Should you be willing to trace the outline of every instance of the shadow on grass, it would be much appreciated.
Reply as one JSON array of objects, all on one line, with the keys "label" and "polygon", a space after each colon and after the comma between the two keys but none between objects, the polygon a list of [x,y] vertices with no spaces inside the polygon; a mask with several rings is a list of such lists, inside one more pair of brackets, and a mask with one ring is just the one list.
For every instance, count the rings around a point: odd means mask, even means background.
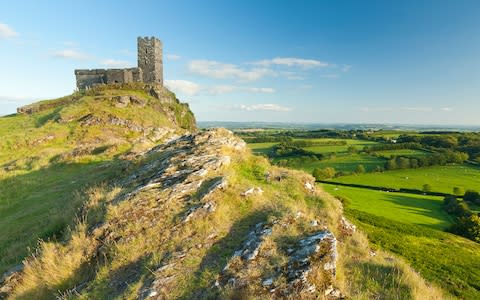
[{"label": "shadow on grass", "polygon": [[60,117],[60,112],[63,107],[59,107],[57,108],[56,108],[51,112],[42,116],[38,117],[35,122],[35,127],[37,128],[41,127],[46,123],[51,120],[53,120],[54,121],[59,119]]},{"label": "shadow on grass", "polygon": [[425,226],[434,229],[438,229],[442,230],[449,227],[451,224],[451,220],[447,213],[443,210],[441,201],[425,198],[416,198],[403,195],[402,196],[391,194],[386,197],[386,200],[402,207],[402,209],[406,210],[413,214],[422,215],[434,219],[438,220],[438,224],[433,224],[415,223],[418,225]]},{"label": "shadow on grass", "polygon": [[218,299],[220,296],[217,288],[212,287],[214,283],[211,279],[211,274],[219,274],[226,264],[228,260],[233,254],[235,250],[239,248],[255,225],[259,223],[267,220],[269,216],[274,214],[274,211],[263,210],[252,213],[235,222],[232,226],[228,234],[211,246],[209,250],[202,260],[198,269],[194,274],[191,286],[179,299]]},{"label": "shadow on grass", "polygon": [[87,188],[109,180],[119,173],[119,167],[123,165],[120,160],[109,161],[85,163],[53,164],[48,167],[0,180],[0,274],[18,263],[29,254],[28,248],[35,248],[38,239],[48,240],[62,238],[64,230],[70,225],[74,225],[75,216],[84,199],[74,194],[81,193]]}]

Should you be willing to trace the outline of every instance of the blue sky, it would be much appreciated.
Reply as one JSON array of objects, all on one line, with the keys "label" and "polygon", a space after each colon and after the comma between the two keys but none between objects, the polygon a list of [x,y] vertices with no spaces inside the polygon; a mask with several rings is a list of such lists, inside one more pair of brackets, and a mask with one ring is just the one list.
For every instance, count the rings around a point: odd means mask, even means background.
[{"label": "blue sky", "polygon": [[164,81],[181,100],[189,103],[199,121],[269,121],[335,123],[383,123],[480,125],[480,1],[278,1],[272,1],[0,1],[0,115],[12,113],[16,107],[36,100],[61,96],[71,93],[75,89],[74,68],[110,68],[136,65],[136,36],[158,36],[164,43]]}]

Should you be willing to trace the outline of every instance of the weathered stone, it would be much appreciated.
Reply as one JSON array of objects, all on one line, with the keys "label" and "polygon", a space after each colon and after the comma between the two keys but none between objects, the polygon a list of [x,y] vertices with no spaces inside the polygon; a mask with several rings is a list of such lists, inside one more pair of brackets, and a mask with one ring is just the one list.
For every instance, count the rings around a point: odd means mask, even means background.
[{"label": "weathered stone", "polygon": [[130,97],[128,96],[117,96],[113,99],[115,102],[115,106],[120,108],[124,108],[128,106],[130,103]]},{"label": "weathered stone", "polygon": [[[111,69],[75,70],[77,88],[80,90],[88,89],[97,85],[120,83],[140,82],[163,85],[163,71],[162,44],[160,40],[154,37],[149,38],[138,37],[137,41],[138,61],[138,68]],[[27,111],[27,108],[22,111]]]}]

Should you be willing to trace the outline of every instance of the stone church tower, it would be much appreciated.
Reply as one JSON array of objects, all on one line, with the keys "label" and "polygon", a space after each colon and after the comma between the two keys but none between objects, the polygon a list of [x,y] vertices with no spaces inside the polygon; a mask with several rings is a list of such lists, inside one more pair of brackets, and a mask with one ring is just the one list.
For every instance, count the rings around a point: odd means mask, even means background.
[{"label": "stone church tower", "polygon": [[143,74],[143,82],[150,83],[163,84],[163,72],[162,49],[162,44],[160,40],[154,37],[148,38],[150,37],[141,38],[143,37],[138,37],[137,41],[138,61],[138,67],[142,70]]},{"label": "stone church tower", "polygon": [[138,37],[137,44],[138,65],[136,68],[114,69],[85,69],[75,70],[77,89],[80,90],[88,89],[97,85],[108,84],[138,82],[163,85],[163,72],[162,43],[158,38],[152,37]]}]

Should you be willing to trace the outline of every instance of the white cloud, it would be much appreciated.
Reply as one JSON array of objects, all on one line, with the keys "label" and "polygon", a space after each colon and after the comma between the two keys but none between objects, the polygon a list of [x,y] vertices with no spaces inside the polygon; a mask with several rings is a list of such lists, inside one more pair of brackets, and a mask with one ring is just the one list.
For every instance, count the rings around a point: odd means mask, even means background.
[{"label": "white cloud", "polygon": [[337,74],[324,74],[326,75],[321,75],[321,77],[325,78],[334,79],[338,79],[339,77],[339,75]]},{"label": "white cloud", "polygon": [[9,96],[0,96],[0,103],[5,104],[19,104],[28,100],[29,100],[33,99],[29,97]]},{"label": "white cloud", "polygon": [[185,94],[191,96],[198,94],[198,93],[201,89],[200,85],[196,83],[190,81],[184,80],[165,80],[165,86],[175,92],[177,92]]},{"label": "white cloud", "polygon": [[18,33],[12,29],[9,25],[2,23],[0,23],[0,38],[9,38],[14,37],[18,35]]},{"label": "white cloud", "polygon": [[257,80],[267,75],[272,75],[275,73],[269,69],[265,68],[261,68],[243,69],[233,64],[228,64],[215,61],[205,60],[193,60],[188,65],[188,70],[192,73],[208,77],[219,79],[232,78],[240,80],[250,81]]},{"label": "white cloud", "polygon": [[313,68],[317,68],[326,67],[330,64],[318,60],[288,57],[276,57],[276,58],[258,61],[253,63],[253,64],[267,67],[272,65],[276,65],[292,67]]},{"label": "white cloud", "polygon": [[212,87],[208,89],[208,93],[215,95],[234,92],[238,92],[257,93],[274,93],[275,89],[268,87],[247,87],[228,85],[218,85]]},{"label": "white cloud", "polygon": [[351,68],[353,66],[349,65],[343,65],[341,69],[343,72],[348,72]]},{"label": "white cloud", "polygon": [[442,111],[447,112],[453,111],[453,108],[449,107],[443,107],[439,109]]},{"label": "white cloud", "polygon": [[131,67],[131,63],[127,61],[123,60],[108,59],[101,61],[101,64],[107,66],[120,68],[121,67]]},{"label": "white cloud", "polygon": [[85,60],[89,58],[89,57],[87,54],[80,52],[76,50],[70,49],[67,49],[63,50],[57,51],[51,54],[52,57],[65,59],[80,60]]},{"label": "white cloud", "polygon": [[404,107],[401,109],[405,111],[418,112],[431,112],[434,110],[430,107]]},{"label": "white cloud", "polygon": [[168,59],[174,61],[181,59],[181,56],[176,54],[167,54],[166,57]]},{"label": "white cloud", "polygon": [[238,104],[240,105],[235,105],[231,108],[247,111],[268,111],[283,112],[287,112],[292,110],[291,108],[283,106],[276,104],[253,104],[249,105],[243,104]]},{"label": "white cloud", "polygon": [[360,111],[365,112],[385,112],[391,111],[395,110],[391,107],[362,107],[361,106]]}]

